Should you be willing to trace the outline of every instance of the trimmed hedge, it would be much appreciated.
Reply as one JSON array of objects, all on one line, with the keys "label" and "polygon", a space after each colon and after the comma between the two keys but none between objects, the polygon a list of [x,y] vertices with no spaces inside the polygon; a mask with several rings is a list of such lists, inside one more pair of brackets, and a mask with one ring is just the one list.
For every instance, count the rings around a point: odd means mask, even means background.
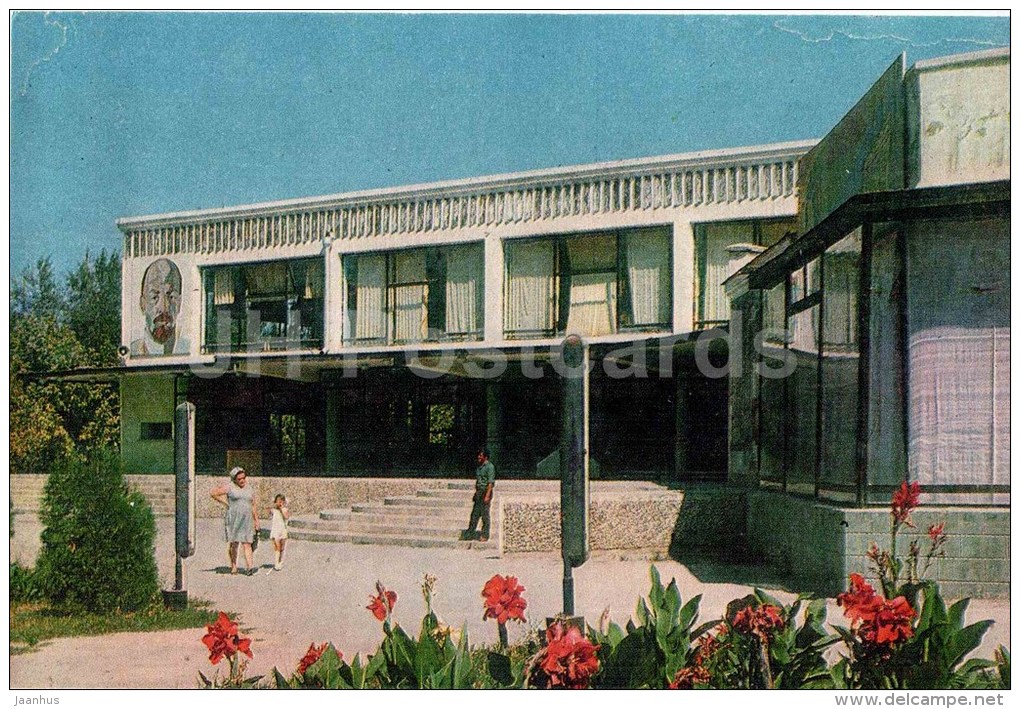
[{"label": "trimmed hedge", "polygon": [[129,490],[124,480],[117,453],[108,451],[97,454],[90,460],[74,459],[59,465],[51,474],[47,482],[40,517],[45,528],[42,534],[42,548],[36,567],[36,576],[45,595],[55,606],[103,613],[115,610],[130,611],[146,607],[159,596],[159,584],[154,552],[156,529],[153,513],[145,498],[138,492]]}]

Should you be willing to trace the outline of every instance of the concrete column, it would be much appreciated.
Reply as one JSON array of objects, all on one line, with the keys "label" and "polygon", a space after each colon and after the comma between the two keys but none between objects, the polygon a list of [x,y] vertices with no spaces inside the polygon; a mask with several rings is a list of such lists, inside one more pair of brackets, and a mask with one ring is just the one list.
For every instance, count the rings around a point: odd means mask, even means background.
[{"label": "concrete column", "polygon": [[693,332],[694,327],[695,273],[695,242],[693,224],[686,222],[674,222],[673,250],[673,331],[679,333]]},{"label": "concrete column", "polygon": [[331,243],[325,250],[324,277],[324,335],[323,349],[328,352],[338,352],[342,346],[343,329],[345,325],[346,311],[346,285],[343,275],[341,256]]},{"label": "concrete column", "polygon": [[328,387],[325,391],[326,408],[325,417],[326,460],[326,473],[337,473],[341,471],[343,457],[342,452],[340,404],[341,398],[341,391],[335,387]]},{"label": "concrete column", "polygon": [[498,471],[506,466],[502,454],[504,449],[503,442],[503,383],[491,381],[486,384],[486,444],[489,449],[491,458]]},{"label": "concrete column", "polygon": [[503,295],[504,273],[504,255],[502,241],[497,237],[488,234],[485,241],[484,254],[485,288],[484,311],[484,340],[491,342],[503,341]]}]

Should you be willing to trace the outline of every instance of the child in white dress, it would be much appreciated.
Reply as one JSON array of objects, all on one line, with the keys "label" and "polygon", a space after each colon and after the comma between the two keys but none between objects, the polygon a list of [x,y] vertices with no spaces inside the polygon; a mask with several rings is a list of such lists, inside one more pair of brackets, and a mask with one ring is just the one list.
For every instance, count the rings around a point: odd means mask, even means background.
[{"label": "child in white dress", "polygon": [[287,525],[290,515],[285,496],[281,494],[277,494],[274,499],[274,506],[271,512],[271,522],[270,539],[274,547],[275,559],[274,569],[278,571],[282,569],[283,556],[287,538]]}]

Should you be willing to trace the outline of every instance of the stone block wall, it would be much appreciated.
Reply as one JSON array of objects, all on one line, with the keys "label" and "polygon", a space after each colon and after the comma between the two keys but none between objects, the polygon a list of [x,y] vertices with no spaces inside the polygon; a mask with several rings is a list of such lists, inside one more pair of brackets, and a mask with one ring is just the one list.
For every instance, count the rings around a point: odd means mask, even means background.
[{"label": "stone block wall", "polygon": [[[775,492],[753,491],[748,493],[748,546],[751,554],[766,559],[788,575],[795,588],[830,596],[845,590],[846,578],[852,572],[871,577],[866,553],[872,542],[888,549],[891,523],[888,507],[840,508]],[[951,598],[967,597],[1009,597],[1009,509],[994,507],[922,507],[911,516],[915,529],[901,530],[897,543],[899,554],[904,555],[912,539],[918,539],[923,553],[927,548],[927,530],[932,523],[945,522],[949,538],[944,557],[934,562],[927,577],[939,582],[945,596]]]},{"label": "stone block wall", "polygon": [[[324,509],[345,508],[357,503],[378,502],[389,496],[412,495],[418,490],[431,489],[445,486],[447,479],[397,478],[327,478],[305,477],[251,477],[248,483],[254,486],[256,503],[260,515],[266,515],[276,494],[284,494],[287,498],[291,513],[299,515],[316,513]],[[218,517],[223,515],[223,507],[210,498],[212,488],[229,482],[229,477],[221,476],[197,476],[196,504],[199,517]]]},{"label": "stone block wall", "polygon": [[[448,481],[441,479],[396,478],[321,478],[299,477],[250,477],[249,482],[256,490],[256,502],[261,515],[270,508],[276,494],[281,493],[287,496],[292,514],[312,514],[324,509],[348,507],[356,503],[383,501],[383,497],[414,494],[418,490],[442,487]],[[171,474],[159,475],[126,475],[125,479],[130,486],[140,491],[147,497],[157,516],[173,515],[174,478]],[[11,475],[11,497],[17,512],[39,512],[47,475]],[[220,517],[224,508],[209,497],[212,489],[230,481],[226,475],[211,476],[197,475],[196,480],[196,508],[198,517]]]},{"label": "stone block wall", "polygon": [[[683,504],[683,493],[663,490],[662,494],[654,496],[636,492],[633,496],[593,496],[590,507],[589,526],[589,546],[591,550],[640,550],[667,554]],[[560,506],[558,501],[506,499],[501,502],[501,538],[504,553],[560,550]]]},{"label": "stone block wall", "polygon": [[[1009,597],[1010,512],[1005,508],[923,507],[911,515],[915,529],[901,529],[897,541],[898,551],[905,552],[912,540],[918,540],[923,555],[929,547],[927,531],[932,524],[944,522],[948,539],[945,549],[945,556],[934,561],[928,576],[938,581],[946,597]],[[887,508],[859,510],[846,510],[846,547],[848,572],[868,574],[867,551],[872,541],[882,547],[889,547],[890,516]]]}]

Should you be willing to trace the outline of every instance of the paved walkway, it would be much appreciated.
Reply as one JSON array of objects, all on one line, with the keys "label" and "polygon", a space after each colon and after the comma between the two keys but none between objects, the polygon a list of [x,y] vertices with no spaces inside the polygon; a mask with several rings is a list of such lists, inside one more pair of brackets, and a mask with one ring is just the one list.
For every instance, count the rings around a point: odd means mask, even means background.
[{"label": "paved walkway", "polygon": [[[516,575],[526,588],[529,624],[537,629],[546,616],[560,611],[562,564],[557,554],[518,554],[501,558],[490,552],[396,548],[338,543],[291,541],[283,572],[262,571],[252,577],[228,575],[220,521],[199,520],[197,554],[186,562],[187,585],[192,596],[212,600],[214,608],[240,613],[242,628],[254,638],[249,674],[262,674],[276,666],[289,675],[311,642],[333,641],[347,656],[374,650],[381,637],[381,625],[365,608],[377,580],[398,593],[394,618],[415,634],[425,607],[419,585],[425,572],[438,577],[434,607],[442,622],[456,626],[466,623],[472,643],[496,642],[496,624],[482,621],[480,590],[494,573]],[[128,633],[48,641],[35,652],[10,657],[10,688],[194,688],[199,670],[208,674],[213,670],[201,641],[202,628],[142,634]],[[614,620],[622,625],[633,612],[638,597],[649,591],[648,561],[601,552],[575,572],[576,608],[593,624],[607,605]],[[707,564],[688,567],[672,561],[655,562],[664,580],[675,576],[684,599],[703,593],[701,620],[719,617],[728,601],[747,593],[751,587],[728,581],[739,577],[776,589],[763,571]],[[1009,642],[1009,606],[1007,601],[973,601],[969,619],[993,618],[997,621],[984,644],[989,648]],[[18,515],[11,559],[31,564],[39,550],[39,523],[32,515]],[[172,518],[158,519],[157,559],[165,586],[173,579]],[[257,554],[257,563],[272,563],[271,545],[264,543]],[[511,642],[528,629],[510,626]],[[841,613],[832,605],[830,618],[841,619]]]}]

